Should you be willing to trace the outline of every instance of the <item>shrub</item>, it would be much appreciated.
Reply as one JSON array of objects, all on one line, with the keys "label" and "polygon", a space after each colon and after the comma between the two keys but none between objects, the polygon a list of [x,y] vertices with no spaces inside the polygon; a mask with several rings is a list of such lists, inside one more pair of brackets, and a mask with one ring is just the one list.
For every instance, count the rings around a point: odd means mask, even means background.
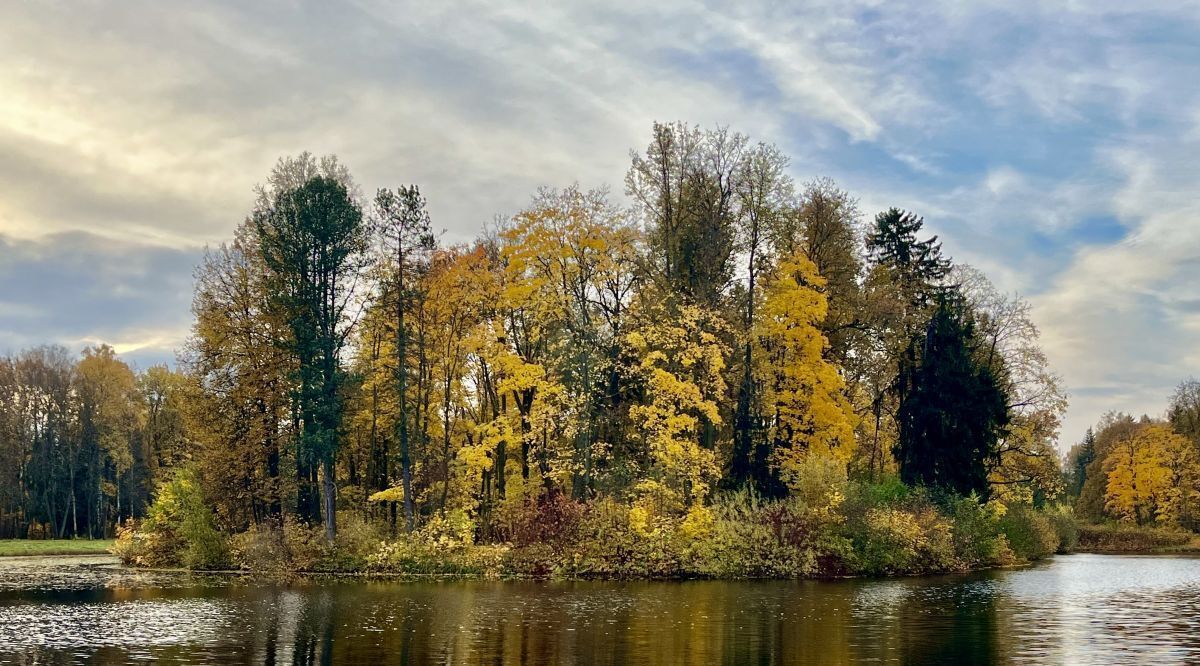
[{"label": "shrub", "polygon": [[1000,526],[1000,517],[1003,512],[1003,506],[997,503],[982,503],[974,496],[951,500],[949,510],[953,520],[953,538],[956,555],[962,568],[970,569],[1010,562],[1015,558]]},{"label": "shrub", "polygon": [[202,493],[193,468],[186,466],[177,470],[171,479],[160,485],[146,518],[139,524],[130,524],[118,530],[118,539],[113,551],[127,564],[156,567],[181,565],[193,569],[220,569],[230,566],[230,551],[224,536],[216,528],[213,514]]},{"label": "shrub", "polygon": [[829,562],[832,568],[840,570],[840,556],[847,548],[835,532],[841,517],[835,513],[813,510],[798,498],[776,501],[764,501],[748,491],[720,496],[707,512],[711,519],[702,538],[692,543],[685,552],[688,568],[697,575],[740,578],[773,577],[794,578],[818,574],[822,562]]},{"label": "shrub", "polygon": [[1038,560],[1056,552],[1059,546],[1059,537],[1048,517],[1028,505],[1011,505],[999,522],[1001,528],[1011,549],[1017,558],[1028,561]]},{"label": "shrub", "polygon": [[516,515],[509,514],[505,516],[507,525],[506,531],[509,541],[518,546],[543,543],[560,543],[573,541],[577,537],[577,533],[584,511],[584,505],[574,501],[563,492],[553,491],[540,493],[535,497],[528,497],[521,503],[517,505]]},{"label": "shrub", "polygon": [[1079,541],[1079,526],[1072,508],[1068,505],[1055,505],[1045,511],[1058,538],[1057,553],[1066,554],[1074,551]]},{"label": "shrub", "polygon": [[1079,527],[1077,548],[1090,552],[1115,553],[1130,553],[1153,552],[1176,549],[1187,546],[1194,540],[1194,535],[1188,532],[1157,528],[1111,525],[1085,525]]},{"label": "shrub", "polygon": [[366,568],[371,571],[418,574],[498,576],[506,570],[506,561],[511,549],[508,545],[474,545],[475,523],[464,510],[453,510],[432,517],[418,529],[390,541],[378,542],[373,551],[365,556]]},{"label": "shrub", "polygon": [[563,551],[554,568],[559,572],[588,577],[626,578],[647,577],[669,577],[682,573],[681,561],[676,534],[677,519],[655,514],[641,506],[630,507],[620,504],[608,497],[589,504],[578,526],[578,537],[567,552]]},{"label": "shrub", "polygon": [[860,524],[855,525],[853,536],[855,572],[871,574],[900,574],[951,570],[956,567],[952,530],[949,522],[929,505],[912,510],[884,507],[867,509]]}]

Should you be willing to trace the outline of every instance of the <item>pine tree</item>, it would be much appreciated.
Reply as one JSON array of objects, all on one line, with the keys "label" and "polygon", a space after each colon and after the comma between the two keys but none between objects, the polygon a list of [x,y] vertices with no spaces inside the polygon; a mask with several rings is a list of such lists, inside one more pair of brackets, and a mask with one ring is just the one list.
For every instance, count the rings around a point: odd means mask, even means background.
[{"label": "pine tree", "polygon": [[[341,389],[346,377],[339,360],[350,330],[350,302],[354,277],[361,268],[368,240],[361,210],[344,182],[326,175],[315,175],[297,187],[278,192],[268,207],[256,211],[255,222],[261,253],[270,274],[274,304],[285,317],[292,334],[286,345],[297,362],[296,412],[302,425],[297,455],[298,465],[310,465],[309,478],[301,480],[303,518],[315,520],[311,498],[318,465],[322,472],[323,513],[327,539],[332,540],[336,533],[334,464],[341,439],[343,409]],[[309,486],[307,502],[303,501],[305,485]],[[312,160],[307,154],[299,159]]]}]

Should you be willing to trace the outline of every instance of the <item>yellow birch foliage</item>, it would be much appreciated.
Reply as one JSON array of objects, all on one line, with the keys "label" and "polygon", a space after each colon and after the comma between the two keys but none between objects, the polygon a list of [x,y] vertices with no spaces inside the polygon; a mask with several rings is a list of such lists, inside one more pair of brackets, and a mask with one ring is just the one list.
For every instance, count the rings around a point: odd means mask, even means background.
[{"label": "yellow birch foliage", "polygon": [[754,340],[760,351],[758,374],[763,384],[763,398],[770,424],[770,434],[774,442],[773,461],[785,483],[794,488],[801,472],[805,458],[811,455],[847,463],[854,451],[854,411],[845,395],[843,381],[835,366],[824,359],[822,354],[828,343],[818,326],[826,317],[828,306],[823,290],[825,283],[814,264],[800,252],[781,260],[774,280],[767,286],[759,318],[755,323]]}]

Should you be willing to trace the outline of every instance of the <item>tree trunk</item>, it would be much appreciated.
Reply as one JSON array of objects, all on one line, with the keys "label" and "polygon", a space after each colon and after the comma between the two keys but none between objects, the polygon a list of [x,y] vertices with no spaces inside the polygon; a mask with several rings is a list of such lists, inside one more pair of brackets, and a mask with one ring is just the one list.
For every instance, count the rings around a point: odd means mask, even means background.
[{"label": "tree trunk", "polygon": [[325,532],[327,540],[332,543],[336,534],[336,500],[335,471],[332,452],[324,459],[323,488],[324,494]]}]

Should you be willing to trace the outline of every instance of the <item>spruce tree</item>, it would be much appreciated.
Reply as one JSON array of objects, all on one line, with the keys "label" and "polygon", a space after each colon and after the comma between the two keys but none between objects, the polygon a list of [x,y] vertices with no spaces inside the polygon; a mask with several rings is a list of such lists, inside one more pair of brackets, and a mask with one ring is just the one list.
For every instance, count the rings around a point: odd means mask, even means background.
[{"label": "spruce tree", "polygon": [[1008,409],[1001,383],[988,366],[979,362],[976,347],[975,326],[965,305],[952,293],[939,295],[923,335],[914,336],[902,361],[897,386],[900,400],[898,413],[899,437],[894,453],[904,482],[948,490],[965,495],[973,492],[986,497],[988,489],[987,476],[988,464],[997,456],[997,445],[1009,421]]}]

